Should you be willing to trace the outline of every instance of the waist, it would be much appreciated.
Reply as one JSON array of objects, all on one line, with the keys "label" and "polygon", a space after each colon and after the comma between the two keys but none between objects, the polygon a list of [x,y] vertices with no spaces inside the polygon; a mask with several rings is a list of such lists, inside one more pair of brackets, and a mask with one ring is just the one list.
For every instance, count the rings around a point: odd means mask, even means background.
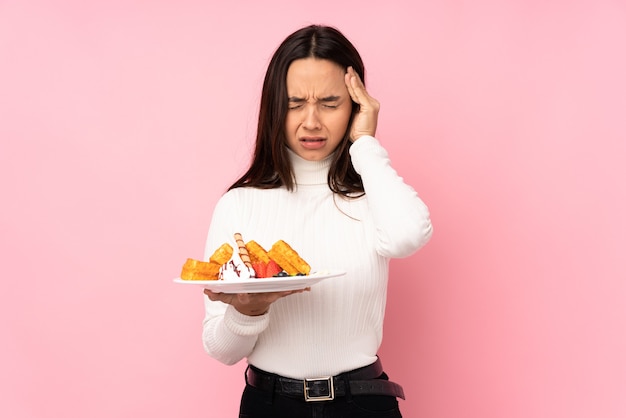
[{"label": "waist", "polygon": [[250,365],[247,369],[245,375],[247,384],[263,391],[272,392],[276,394],[301,399],[308,402],[315,401],[331,401],[337,397],[348,396],[377,395],[399,397],[405,399],[402,387],[396,383],[389,381],[383,371],[382,362],[378,359],[370,365],[334,376],[324,376],[301,379],[294,379],[267,372]]}]

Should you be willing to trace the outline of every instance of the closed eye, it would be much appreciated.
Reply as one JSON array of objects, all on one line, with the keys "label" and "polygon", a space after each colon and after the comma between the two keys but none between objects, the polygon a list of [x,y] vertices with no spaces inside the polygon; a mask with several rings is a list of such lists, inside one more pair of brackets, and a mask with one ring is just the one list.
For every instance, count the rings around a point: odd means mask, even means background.
[{"label": "closed eye", "polygon": [[321,97],[320,102],[321,102],[323,107],[326,108],[331,109],[335,109],[339,107],[339,103],[340,97],[338,96],[330,96],[322,98]]},{"label": "closed eye", "polygon": [[289,97],[288,101],[289,103],[289,108],[290,110],[294,110],[302,107],[306,101],[305,99],[297,97]]},{"label": "closed eye", "polygon": [[[318,100],[318,104],[320,104],[323,108],[328,109],[337,109],[340,105],[340,96],[328,96]],[[296,110],[301,108],[307,103],[306,99],[298,97],[289,97],[288,100],[289,105],[288,106],[289,110]]]}]

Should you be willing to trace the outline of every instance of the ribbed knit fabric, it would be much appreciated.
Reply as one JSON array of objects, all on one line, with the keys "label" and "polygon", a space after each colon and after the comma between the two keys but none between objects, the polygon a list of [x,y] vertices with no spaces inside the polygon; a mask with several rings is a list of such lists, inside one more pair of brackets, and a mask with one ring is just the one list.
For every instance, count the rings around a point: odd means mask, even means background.
[{"label": "ribbed knit fabric", "polygon": [[294,378],[334,375],[373,363],[381,343],[386,296],[389,258],[409,256],[431,239],[432,229],[428,210],[413,188],[405,184],[391,165],[386,151],[374,137],[360,137],[352,146],[350,151],[354,167],[363,179],[366,195],[360,199],[347,200],[333,194],[326,183],[331,159],[317,162],[306,161],[290,151],[297,187],[292,193],[283,188],[264,190],[249,188],[237,188],[226,193],[216,205],[209,230],[205,254],[205,260],[225,241],[234,245],[233,233],[241,232],[245,241],[254,240],[267,249],[279,239],[286,240],[316,270],[336,269],[346,271],[348,275],[324,280],[311,287],[311,291],[285,297],[272,304],[268,313],[262,316],[250,317],[239,313],[231,306],[205,298],[206,314],[203,326],[203,343],[208,354],[226,364],[233,364],[245,358],[252,364],[267,371]]}]

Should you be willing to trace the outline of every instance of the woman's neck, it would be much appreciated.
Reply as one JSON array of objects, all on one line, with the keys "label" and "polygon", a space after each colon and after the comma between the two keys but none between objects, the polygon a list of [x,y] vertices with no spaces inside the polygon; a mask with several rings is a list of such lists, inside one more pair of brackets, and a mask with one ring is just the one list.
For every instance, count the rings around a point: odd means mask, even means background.
[{"label": "woman's neck", "polygon": [[332,155],[320,161],[310,161],[304,159],[289,149],[288,150],[289,157],[292,165],[296,185],[328,185],[328,174],[332,161]]}]

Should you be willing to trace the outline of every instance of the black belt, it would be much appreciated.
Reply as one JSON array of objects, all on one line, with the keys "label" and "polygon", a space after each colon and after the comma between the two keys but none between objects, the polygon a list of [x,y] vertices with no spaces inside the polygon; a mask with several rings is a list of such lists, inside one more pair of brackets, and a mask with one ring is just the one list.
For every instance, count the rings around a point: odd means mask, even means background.
[{"label": "black belt", "polygon": [[401,386],[391,381],[379,378],[383,373],[382,365],[379,358],[374,364],[335,376],[330,376],[306,379],[293,379],[266,372],[253,366],[248,366],[245,375],[247,384],[258,389],[286,396],[298,398],[308,401],[324,401],[347,395],[347,387],[349,387],[349,394],[353,396],[364,395],[381,395],[398,397],[404,399],[404,393]]}]

